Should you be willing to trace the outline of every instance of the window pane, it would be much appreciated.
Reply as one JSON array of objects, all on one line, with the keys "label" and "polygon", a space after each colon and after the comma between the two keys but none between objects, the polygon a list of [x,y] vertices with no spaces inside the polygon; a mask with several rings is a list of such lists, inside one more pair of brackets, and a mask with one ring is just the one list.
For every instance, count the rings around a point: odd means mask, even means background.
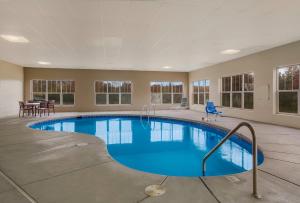
[{"label": "window pane", "polygon": [[181,82],[172,82],[173,93],[182,93],[183,91],[183,83]]},{"label": "window pane", "polygon": [[42,84],[42,82],[43,81],[39,80],[37,82],[37,91],[35,92],[42,92],[42,86],[41,88]]},{"label": "window pane", "polygon": [[206,80],[203,80],[199,81],[199,92],[202,92],[203,93],[205,88],[205,84],[206,86],[205,81]]},{"label": "window pane", "polygon": [[95,84],[95,91],[101,93],[107,93],[107,86],[108,86],[106,81],[96,81]]},{"label": "window pane", "polygon": [[240,93],[232,93],[232,107],[239,108],[243,107],[242,106],[242,94]]},{"label": "window pane", "polygon": [[194,104],[198,104],[198,94],[194,94],[193,98]]},{"label": "window pane", "polygon": [[46,80],[43,80],[42,83],[42,88],[41,92],[46,92]]},{"label": "window pane", "polygon": [[279,92],[279,112],[293,113],[297,113],[298,111],[298,97],[297,92]]},{"label": "window pane", "polygon": [[124,93],[131,93],[131,82],[127,81],[125,81],[121,83],[121,92]]},{"label": "window pane", "polygon": [[244,74],[244,91],[253,91],[254,89],[254,74],[252,73],[248,74]]},{"label": "window pane", "polygon": [[[52,81],[48,81],[48,92],[52,92]],[[53,84],[54,86],[54,81]]]},{"label": "window pane", "polygon": [[231,77],[223,77],[222,80],[222,91],[231,91]]},{"label": "window pane", "polygon": [[199,89],[198,82],[193,82],[193,91],[194,93],[198,93]]},{"label": "window pane", "polygon": [[162,95],[163,99],[162,97],[163,104],[171,104],[172,100],[171,102],[171,94],[164,94]]},{"label": "window pane", "polygon": [[161,100],[161,94],[159,93],[152,93],[151,96],[151,103],[154,104],[161,104],[162,103]]},{"label": "window pane", "polygon": [[295,90],[299,89],[299,67],[295,66],[293,68],[293,90]]},{"label": "window pane", "polygon": [[96,104],[100,105],[103,104],[107,104],[107,100],[106,102],[107,98],[107,95],[105,94],[96,94]]},{"label": "window pane", "polygon": [[226,107],[230,107],[230,93],[222,93],[222,106]]},{"label": "window pane", "polygon": [[171,83],[169,82],[162,82],[162,92],[165,93],[171,93],[172,89],[171,91]]},{"label": "window pane", "polygon": [[63,94],[63,104],[66,105],[74,105],[74,94]]},{"label": "window pane", "polygon": [[119,104],[119,94],[109,94],[109,104]]},{"label": "window pane", "polygon": [[62,92],[68,92],[68,85],[67,81],[62,81]]},{"label": "window pane", "polygon": [[48,100],[50,101],[51,100],[55,100],[55,104],[59,105],[60,103],[60,94],[48,94]]},{"label": "window pane", "polygon": [[61,81],[57,81],[56,86],[56,92],[59,93],[61,92]]},{"label": "window pane", "polygon": [[75,81],[62,81],[62,92],[67,93],[71,93],[75,92]]},{"label": "window pane", "polygon": [[182,98],[182,94],[174,94],[173,97],[173,102],[174,104],[178,104],[181,103]]},{"label": "window pane", "polygon": [[237,76],[232,76],[232,91],[242,91],[242,75],[235,75]]},{"label": "window pane", "polygon": [[131,94],[122,94],[121,97],[121,104],[131,104]]},{"label": "window pane", "polygon": [[34,93],[33,96],[33,100],[37,100],[37,101],[41,100],[45,100],[46,99],[46,95],[42,93]]},{"label": "window pane", "polygon": [[46,80],[33,80],[33,92],[46,92]]},{"label": "window pane", "polygon": [[119,93],[120,89],[120,84],[121,86],[120,82],[116,81],[109,81],[108,84],[108,92],[111,93]]},{"label": "window pane", "polygon": [[205,96],[205,102],[209,101],[209,93],[206,93]]},{"label": "window pane", "polygon": [[58,81],[48,81],[48,92],[53,93],[60,93],[60,82]]},{"label": "window pane", "polygon": [[253,93],[244,93],[244,108],[247,109],[253,109]]},{"label": "window pane", "polygon": [[38,92],[38,81],[37,80],[33,80],[32,84],[33,86],[32,85],[33,92]]},{"label": "window pane", "polygon": [[204,93],[199,93],[199,104],[204,104]]},{"label": "window pane", "polygon": [[151,93],[160,93],[161,91],[161,86],[160,82],[152,82],[150,83],[151,87]]},{"label": "window pane", "polygon": [[71,88],[70,92],[75,92],[75,81],[70,81]]},{"label": "window pane", "polygon": [[279,86],[279,90],[292,90],[292,68],[281,68],[279,69],[278,70],[278,76]]},{"label": "window pane", "polygon": [[205,83],[205,92],[209,92],[210,81],[208,80],[206,80]]}]

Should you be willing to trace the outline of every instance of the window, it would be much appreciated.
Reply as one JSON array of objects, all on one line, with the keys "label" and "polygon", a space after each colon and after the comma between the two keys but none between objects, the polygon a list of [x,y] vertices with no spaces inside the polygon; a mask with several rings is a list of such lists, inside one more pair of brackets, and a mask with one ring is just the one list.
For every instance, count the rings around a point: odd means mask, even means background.
[{"label": "window", "polygon": [[48,100],[54,100],[55,102],[55,104],[59,105],[61,100],[61,81],[59,81],[53,80],[55,81],[50,80],[49,82],[48,80]]},{"label": "window", "polygon": [[35,100],[54,100],[56,105],[74,105],[75,103],[75,81],[69,80],[31,80],[31,98]]},{"label": "window", "polygon": [[248,73],[246,74],[241,74],[232,76],[222,77],[221,99],[222,106],[225,107],[241,108],[248,109],[253,109],[254,107],[254,74],[252,73]]},{"label": "window", "polygon": [[182,99],[183,89],[183,83],[181,82],[172,82],[172,86],[173,98],[173,103],[176,104],[180,104]]},{"label": "window", "polygon": [[209,91],[210,81],[208,80],[199,80],[201,81],[197,81],[193,82],[193,100],[194,104],[205,104],[209,99]]},{"label": "window", "polygon": [[221,95],[222,101],[221,100],[222,106],[226,107],[230,107],[230,99],[231,83],[231,77],[223,77],[222,80],[222,91]]},{"label": "window", "polygon": [[61,81],[62,85],[62,104],[65,105],[74,105],[74,98],[75,86],[75,82],[73,81]]},{"label": "window", "polygon": [[31,89],[32,94],[32,98],[35,100],[46,100],[46,91],[47,93],[46,88],[47,90],[46,86],[46,82],[48,81],[44,80],[33,80],[31,81],[32,85],[32,91]]},{"label": "window", "polygon": [[242,108],[242,81],[243,75],[235,75],[237,76],[232,76],[232,107],[237,108]]},{"label": "window", "polygon": [[154,104],[180,104],[182,99],[183,91],[183,83],[181,82],[170,82],[165,81],[161,82],[152,82],[150,83],[151,89],[151,103]]},{"label": "window", "polygon": [[292,66],[281,67],[277,69],[277,94],[278,112],[287,113],[299,113],[299,75],[300,65],[290,65]]},{"label": "window", "polygon": [[244,106],[245,109],[253,109],[254,107],[254,74],[250,73],[251,74],[244,74]]},{"label": "window", "polygon": [[132,81],[95,81],[95,83],[96,105],[117,104],[131,104],[132,85]]}]

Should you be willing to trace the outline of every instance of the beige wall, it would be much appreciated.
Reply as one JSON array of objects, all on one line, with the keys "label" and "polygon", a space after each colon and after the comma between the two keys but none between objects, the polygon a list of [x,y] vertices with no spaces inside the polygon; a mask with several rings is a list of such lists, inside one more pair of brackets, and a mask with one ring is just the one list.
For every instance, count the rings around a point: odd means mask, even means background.
[{"label": "beige wall", "polygon": [[[224,108],[222,110],[226,115],[259,121],[279,124],[296,127],[300,128],[300,116],[279,114],[276,113],[276,101],[273,99],[276,98],[275,89],[276,85],[275,72],[276,67],[283,65],[294,64],[300,64],[300,41],[293,43],[287,45],[275,48],[262,52],[251,55],[227,62],[194,71],[189,73],[189,82],[190,88],[189,92],[191,105],[191,109],[204,111],[204,107],[200,105],[193,105],[192,102],[192,87],[191,89],[192,82],[202,79],[206,79],[210,80],[210,99],[218,105],[220,104],[220,77],[228,75],[234,75],[240,73],[254,72],[255,77],[254,88],[254,110],[247,110]],[[270,85],[270,92],[268,92],[268,85]],[[270,94],[270,99],[268,99],[268,94]]]},{"label": "beige wall", "polygon": [[[66,79],[75,80],[76,85],[75,100],[75,107],[57,107],[61,111],[77,111],[81,112],[86,111],[104,111],[127,110],[141,110],[142,106],[150,103],[150,81],[180,81],[184,82],[184,95],[187,96],[188,90],[188,73],[170,72],[157,72],[135,71],[123,71],[101,70],[66,69],[56,69],[34,68],[24,68],[24,91],[26,100],[30,99],[30,80],[35,79]],[[95,106],[94,83],[95,80],[127,80],[133,82],[133,88],[132,105],[107,105]],[[159,105],[158,109],[165,109],[170,107],[170,105]]]},{"label": "beige wall", "polygon": [[0,118],[3,117],[17,115],[19,107],[18,105],[18,101],[22,101],[23,99],[23,68],[19,66],[9,63],[0,60]]},{"label": "beige wall", "polygon": [[[218,106],[220,103],[220,79],[222,76],[231,75],[242,73],[254,72],[255,76],[254,105],[254,110],[248,110],[225,108],[222,109],[225,115],[276,124],[296,127],[300,128],[300,116],[295,115],[279,114],[276,113],[275,88],[276,80],[274,75],[276,67],[283,65],[300,63],[300,42],[296,42],[290,44],[230,61],[187,73],[165,72],[122,71],[98,70],[62,69],[24,68],[24,93],[25,99],[30,99],[30,79],[71,79],[76,81],[75,107],[60,107],[60,111],[100,111],[123,110],[140,110],[143,105],[150,102],[150,81],[183,81],[185,85],[185,95],[188,91],[192,103],[192,90],[191,85],[193,81],[204,79],[210,80],[210,97]],[[1,117],[15,114],[17,107],[17,101],[22,98],[22,91],[20,94],[20,89],[22,89],[23,73],[21,67],[3,62],[0,62],[0,80],[1,78],[0,93],[1,97],[0,108]],[[133,82],[133,90],[132,105],[95,106],[94,84],[94,80],[129,80]],[[193,105],[191,102],[191,109],[203,111],[203,106],[199,105]],[[161,105],[160,108],[169,108],[169,105]],[[270,85],[270,92],[268,92],[268,85]],[[10,92],[6,90],[9,85]],[[2,101],[4,97],[9,99]],[[268,94],[271,96],[268,100]],[[14,91],[10,91],[13,87]]]}]

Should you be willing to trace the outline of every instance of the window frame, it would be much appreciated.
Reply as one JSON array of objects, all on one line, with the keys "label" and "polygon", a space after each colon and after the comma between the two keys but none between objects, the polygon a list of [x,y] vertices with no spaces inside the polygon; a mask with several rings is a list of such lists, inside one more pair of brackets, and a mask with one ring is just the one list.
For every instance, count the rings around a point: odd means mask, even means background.
[{"label": "window frame", "polygon": [[[177,80],[179,81],[150,81],[149,86],[150,84],[150,104],[157,105],[177,105],[182,103],[174,103],[174,95],[181,95],[181,98],[183,98],[184,92],[184,83],[185,82]],[[160,83],[160,92],[158,93],[152,93],[151,88],[152,87],[151,84],[153,83]],[[171,92],[165,93],[167,92],[163,93],[162,88],[162,83],[170,83],[171,85]],[[182,93],[174,92],[173,86],[174,88],[173,83],[181,83],[182,85]],[[163,103],[163,94],[171,94],[171,103]],[[153,103],[152,100],[152,94],[160,94],[160,103]]]},{"label": "window frame", "polygon": [[[278,66],[275,68],[276,86],[275,96],[276,100],[276,114],[288,115],[295,116],[300,116],[300,74],[299,75],[299,82],[298,91],[296,88],[294,91],[293,86],[293,78],[292,81],[292,90],[280,90],[279,87],[279,69],[285,68],[289,68],[294,66],[298,67],[300,73],[300,62],[299,64],[295,64],[283,65]],[[298,111],[297,113],[281,112],[279,110],[279,93],[281,92],[297,92],[297,104]]]},{"label": "window frame", "polygon": [[[133,82],[129,80],[94,80],[94,105],[97,106],[121,106],[132,105],[133,103]],[[121,86],[119,86],[119,90],[118,93],[112,93],[108,92],[108,86],[109,82],[118,82],[120,83],[125,82],[129,82],[131,85],[130,89],[130,93],[128,92],[121,93]],[[96,92],[96,82],[105,82],[107,83],[106,92],[100,93],[101,92]],[[117,104],[110,104],[109,101],[109,95],[111,94],[118,94],[119,98],[119,103]],[[97,104],[97,95],[99,94],[105,94],[106,96],[106,104]],[[121,102],[121,98],[122,94],[130,94],[130,104],[122,104]]]},{"label": "window frame", "polygon": [[[210,95],[210,80],[206,79],[204,79],[202,80],[193,81],[192,84],[192,95],[193,105],[204,105],[202,106],[206,105],[207,101],[209,101]],[[200,92],[200,82],[204,82],[205,86],[203,86],[203,92]],[[200,94],[203,94],[203,100],[204,98],[203,104],[200,104]],[[197,83],[197,90],[199,91],[195,92],[194,89],[194,83]],[[194,95],[197,95],[197,103],[194,103]],[[206,91],[207,83],[208,82],[209,91]],[[209,94],[208,99],[206,98],[206,94]]]},{"label": "window frame", "polygon": [[[76,106],[76,81],[73,79],[31,79],[30,82],[30,99],[34,99],[33,95],[36,93],[45,94],[45,100],[47,101],[49,100],[48,97],[49,94],[59,94],[60,96],[60,103],[55,105],[59,107],[72,107]],[[34,92],[33,89],[33,81],[46,81],[46,88],[45,92]],[[60,82],[60,92],[49,92],[48,89],[48,81],[53,81]],[[72,82],[74,82],[74,92],[63,92],[63,88],[62,87],[63,81]],[[63,95],[66,94],[73,94],[74,99],[74,103],[72,104],[63,104]]]},{"label": "window frame", "polygon": [[[243,73],[238,73],[233,75],[229,75],[221,76],[220,83],[221,85],[220,90],[220,103],[222,108],[236,109],[243,110],[253,111],[255,108],[255,85],[255,76],[254,72],[245,72]],[[237,76],[241,75],[242,75],[242,90],[240,91],[233,91],[233,77]],[[253,75],[253,91],[245,90],[245,75]],[[245,108],[245,93],[252,93],[253,95],[253,108]],[[236,93],[241,93],[241,107],[233,107],[233,94]],[[230,77],[230,90],[228,91],[223,91],[223,78],[227,78],[225,77]],[[230,106],[223,106],[222,97],[223,99],[223,93],[231,94],[230,95]]]}]

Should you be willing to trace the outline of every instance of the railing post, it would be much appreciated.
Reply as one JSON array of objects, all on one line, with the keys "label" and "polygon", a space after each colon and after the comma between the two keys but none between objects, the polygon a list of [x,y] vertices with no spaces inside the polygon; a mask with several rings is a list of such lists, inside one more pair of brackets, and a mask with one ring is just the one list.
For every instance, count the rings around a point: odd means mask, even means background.
[{"label": "railing post", "polygon": [[250,130],[252,138],[252,160],[253,170],[252,168],[253,176],[253,196],[258,199],[262,198],[261,197],[258,193],[257,184],[257,142],[255,132],[253,128],[249,123],[245,122],[242,122],[239,124],[233,129],[223,138],[219,144],[218,144],[204,156],[202,163],[202,170],[203,176],[205,176],[206,168],[206,160],[228,139],[240,128],[243,126],[245,126]]}]

